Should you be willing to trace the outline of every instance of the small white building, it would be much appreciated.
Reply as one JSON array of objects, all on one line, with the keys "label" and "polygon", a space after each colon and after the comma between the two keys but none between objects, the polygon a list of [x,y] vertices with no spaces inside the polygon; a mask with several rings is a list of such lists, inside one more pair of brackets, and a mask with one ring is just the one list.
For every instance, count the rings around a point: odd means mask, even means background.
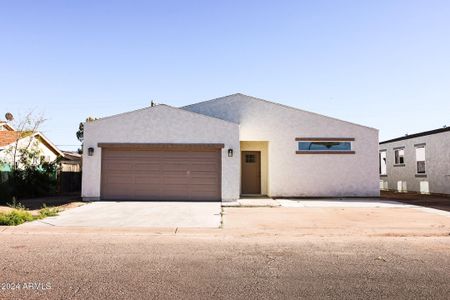
[{"label": "small white building", "polygon": [[342,197],[347,196],[364,197],[379,196],[378,175],[378,130],[276,103],[241,94],[236,94],[178,108],[162,104],[85,123],[84,136],[82,197],[87,200],[112,199],[125,200],[198,200],[233,201],[244,195],[266,195],[272,197]]},{"label": "small white building", "polygon": [[379,146],[379,159],[380,189],[385,190],[392,190],[400,192],[405,192],[410,191],[424,193],[450,194],[450,127],[443,128],[414,134],[381,142]]}]

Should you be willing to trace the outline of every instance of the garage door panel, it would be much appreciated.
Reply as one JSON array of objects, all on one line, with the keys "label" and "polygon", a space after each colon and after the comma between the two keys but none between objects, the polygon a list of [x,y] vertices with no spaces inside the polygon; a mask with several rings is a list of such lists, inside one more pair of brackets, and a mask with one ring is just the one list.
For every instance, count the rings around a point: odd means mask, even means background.
[{"label": "garage door panel", "polygon": [[161,171],[157,170],[145,170],[139,169],[141,170],[135,169],[133,170],[131,170],[127,173],[133,174],[136,176],[147,177],[145,176],[152,177],[160,177],[161,175]]},{"label": "garage door panel", "polygon": [[128,176],[111,176],[106,179],[105,178],[105,182],[109,184],[113,184],[126,185],[133,184],[134,180],[132,177]]},{"label": "garage door panel", "polygon": [[190,171],[190,175],[196,177],[209,177],[214,176],[218,177],[218,174],[219,170],[218,170],[214,172],[212,171]]},{"label": "garage door panel", "polygon": [[186,174],[189,170],[189,165],[184,164],[176,165],[178,164],[174,164],[170,165],[163,165],[161,169],[161,173],[162,172],[165,174],[170,174],[174,173],[179,174],[186,175]]},{"label": "garage door panel", "polygon": [[161,170],[160,175],[166,177],[175,177],[173,176],[182,177],[188,177],[189,175],[189,170],[181,169],[179,170]]},{"label": "garage door panel", "polygon": [[116,197],[122,198],[124,197],[128,197],[128,195],[132,195],[134,194],[134,190],[132,188],[128,188],[125,186],[124,186],[121,188],[117,187],[117,188],[114,193],[115,194],[109,195],[111,196],[107,199],[117,199]]},{"label": "garage door panel", "polygon": [[139,171],[137,170],[150,171],[157,171],[159,172],[161,167],[159,163],[135,163],[134,165],[133,163],[134,170]]},{"label": "garage door panel", "polygon": [[192,191],[216,191],[218,190],[216,186],[217,185],[205,184],[196,184],[198,185],[193,185],[191,188]]},{"label": "garage door panel", "polygon": [[194,191],[193,195],[196,199],[204,201],[209,200],[211,200],[215,195],[215,193],[211,193],[199,192],[195,193]]},{"label": "garage door panel", "polygon": [[214,151],[163,151],[111,149],[106,148],[102,149],[102,186],[101,193],[103,199],[142,200],[210,200],[219,201],[221,197],[220,179],[221,163],[220,150]]},{"label": "garage door panel", "polygon": [[193,186],[194,189],[196,185],[200,185],[215,186],[217,182],[218,179],[216,177],[212,177],[202,178],[195,177],[191,178],[191,181],[190,181]]},{"label": "garage door panel", "polygon": [[130,174],[134,174],[134,172],[135,172],[133,168],[129,168],[127,169],[122,170],[118,169],[110,169],[105,171],[109,171],[108,172],[109,177],[110,176],[128,176]]},{"label": "garage door panel", "polygon": [[127,171],[133,168],[133,163],[129,162],[119,162],[111,160],[109,161],[105,161],[105,170],[118,171]]},{"label": "garage door panel", "polygon": [[162,193],[169,195],[178,195],[181,193],[185,192],[189,188],[188,184],[168,184],[170,185],[166,185],[164,189],[163,188]]},{"label": "garage door panel", "polygon": [[212,164],[194,164],[190,166],[191,173],[192,172],[204,172],[213,173],[217,173],[218,169],[218,168],[216,165]]},{"label": "garage door panel", "polygon": [[137,176],[134,178],[134,182],[137,186],[140,185],[147,185],[151,186],[153,185],[157,186],[161,184],[162,182],[161,178],[156,175],[154,176]]},{"label": "garage door panel", "polygon": [[187,185],[190,183],[188,178],[163,178],[161,182],[162,185],[167,189],[169,189],[173,187],[173,186],[182,185]]},{"label": "garage door panel", "polygon": [[148,186],[144,188],[139,188],[134,190],[134,195],[137,196],[145,196],[150,194],[154,196],[158,196],[160,193],[159,187],[157,186]]}]

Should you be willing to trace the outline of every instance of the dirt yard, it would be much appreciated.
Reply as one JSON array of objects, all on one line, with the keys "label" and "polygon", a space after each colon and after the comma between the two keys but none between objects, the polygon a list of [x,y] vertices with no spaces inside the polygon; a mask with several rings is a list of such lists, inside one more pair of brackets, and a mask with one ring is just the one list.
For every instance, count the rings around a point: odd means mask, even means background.
[{"label": "dirt yard", "polygon": [[[61,211],[67,209],[74,208],[80,206],[84,204],[79,197],[75,196],[54,196],[50,197],[46,197],[29,199],[23,199],[16,202],[21,204],[33,214],[37,213],[44,205],[44,204],[48,207],[58,207]],[[0,212],[8,212],[14,209],[7,205],[0,205]]]}]

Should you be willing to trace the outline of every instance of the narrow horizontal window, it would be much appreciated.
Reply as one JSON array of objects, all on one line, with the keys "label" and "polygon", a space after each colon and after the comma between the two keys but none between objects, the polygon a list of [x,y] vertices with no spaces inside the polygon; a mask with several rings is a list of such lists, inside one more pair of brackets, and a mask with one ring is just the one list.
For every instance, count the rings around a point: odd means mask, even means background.
[{"label": "narrow horizontal window", "polygon": [[351,151],[351,142],[335,141],[302,141],[298,142],[298,150],[301,151],[325,151],[323,152],[330,151]]}]

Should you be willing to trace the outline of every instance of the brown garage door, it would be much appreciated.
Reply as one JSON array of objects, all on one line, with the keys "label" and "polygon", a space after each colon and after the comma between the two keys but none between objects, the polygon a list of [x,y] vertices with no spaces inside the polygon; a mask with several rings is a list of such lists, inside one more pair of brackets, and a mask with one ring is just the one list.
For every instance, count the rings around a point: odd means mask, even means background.
[{"label": "brown garage door", "polygon": [[102,174],[101,193],[102,199],[129,200],[198,200],[221,201],[221,160],[220,149],[167,149],[161,150],[137,149],[126,149],[102,148]]}]

